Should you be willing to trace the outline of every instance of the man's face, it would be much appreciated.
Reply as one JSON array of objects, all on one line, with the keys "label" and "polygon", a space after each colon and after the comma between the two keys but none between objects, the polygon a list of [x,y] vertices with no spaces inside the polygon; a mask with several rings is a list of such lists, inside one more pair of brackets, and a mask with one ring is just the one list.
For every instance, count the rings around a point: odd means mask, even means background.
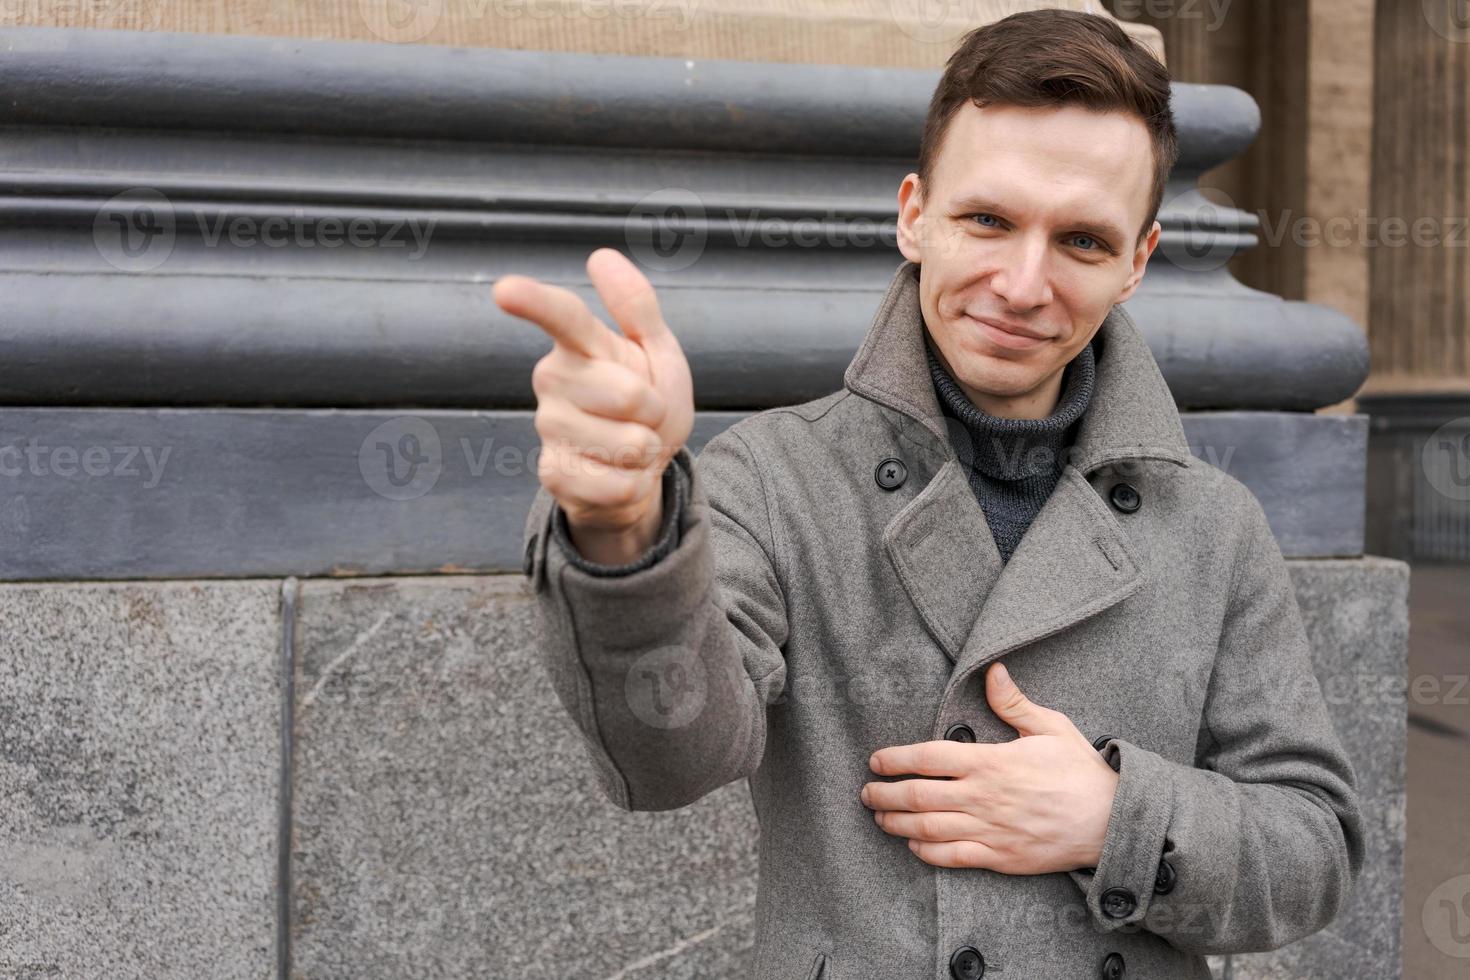
[{"label": "man's face", "polygon": [[1001,417],[1040,418],[1052,413],[1060,394],[1062,369],[1093,337],[1111,307],[1133,295],[1160,234],[1157,221],[1143,240],[1135,240],[1150,204],[1153,170],[1151,141],[1143,121],[1122,112],[1100,113],[1073,106],[1040,109],[966,104],[952,117],[926,188],[913,173],[906,177],[899,191],[899,245],[904,257],[919,264],[923,319],[944,364],[978,408]]}]

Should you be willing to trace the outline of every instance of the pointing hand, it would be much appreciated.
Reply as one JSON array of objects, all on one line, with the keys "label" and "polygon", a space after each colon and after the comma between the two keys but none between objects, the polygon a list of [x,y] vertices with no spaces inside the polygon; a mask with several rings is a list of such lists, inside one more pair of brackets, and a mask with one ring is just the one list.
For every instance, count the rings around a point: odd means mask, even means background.
[{"label": "pointing hand", "polygon": [[662,317],[653,286],[631,261],[612,248],[592,251],[586,266],[591,281],[622,333],[616,333],[595,316],[581,298],[569,290],[520,275],[502,276],[493,287],[493,298],[505,312],[535,323],[554,340],[553,349],[532,368],[532,386],[538,399],[534,423],[543,445],[537,477],[565,512],[573,541],[581,555],[596,561],[615,564],[633,560],[654,543],[662,515],[661,475],[690,435],[694,412],[691,373],[679,342]]}]

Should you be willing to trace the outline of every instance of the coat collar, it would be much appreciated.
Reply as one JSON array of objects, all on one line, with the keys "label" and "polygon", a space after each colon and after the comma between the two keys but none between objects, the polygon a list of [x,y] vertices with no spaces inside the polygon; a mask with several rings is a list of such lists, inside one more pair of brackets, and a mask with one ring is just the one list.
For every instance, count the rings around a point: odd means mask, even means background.
[{"label": "coat collar", "polygon": [[1003,563],[985,518],[951,444],[926,360],[917,263],[902,262],[844,379],[848,389],[897,413],[905,452],[920,444],[942,461],[925,487],[896,514],[883,531],[883,547],[931,634],[956,664],[951,690],[972,671],[1009,652],[1100,613],[1140,589],[1147,572],[1130,537],[1090,479],[1114,483],[1103,467],[1126,460],[1157,459],[1187,467],[1191,456],[1174,400],[1142,335],[1120,305],[1111,308],[1095,338],[1096,374],[1093,395],[1059,482],[1007,563]]}]

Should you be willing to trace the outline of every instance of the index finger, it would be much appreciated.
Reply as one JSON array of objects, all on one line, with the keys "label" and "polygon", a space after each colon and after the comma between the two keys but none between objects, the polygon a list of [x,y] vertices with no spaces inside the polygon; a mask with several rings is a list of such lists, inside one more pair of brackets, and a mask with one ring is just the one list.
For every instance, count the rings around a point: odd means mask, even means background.
[{"label": "index finger", "polygon": [[590,359],[607,359],[611,354],[613,333],[595,317],[582,299],[570,290],[541,282],[528,276],[511,274],[498,279],[491,290],[494,300],[505,312],[537,324],[559,345]]},{"label": "index finger", "polygon": [[974,768],[974,745],[941,739],[917,743],[884,747],[873,752],[868,763],[874,772],[883,775],[913,774],[935,776],[960,776]]}]

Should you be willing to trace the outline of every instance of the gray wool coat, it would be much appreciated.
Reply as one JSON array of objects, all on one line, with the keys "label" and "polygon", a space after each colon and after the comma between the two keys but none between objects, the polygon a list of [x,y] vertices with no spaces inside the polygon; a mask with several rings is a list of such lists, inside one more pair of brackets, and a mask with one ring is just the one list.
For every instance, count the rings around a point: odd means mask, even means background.
[{"label": "gray wool coat", "polygon": [[[756,945],[747,975],[758,980],[945,980],[986,975],[1017,980],[1105,977],[1163,980],[1209,977],[1204,954],[1272,950],[1324,927],[1344,905],[1363,863],[1364,835],[1355,775],[1325,709],[1288,571],[1257,498],[1238,480],[1191,455],[1172,396],[1143,337],[1122,307],[1114,306],[1098,331],[1096,389],[1060,482],[1005,565],[956,455],[926,367],[915,264],[901,264],[838,391],[807,403],[763,411],[716,435],[694,461],[686,447],[673,460],[692,478],[676,547],[653,565],[623,576],[597,576],[571,565],[551,529],[556,504],[542,488],[526,520],[526,575],[537,599],[545,663],[612,803],[631,811],[679,808],[734,780],[747,778],[760,826]],[[876,824],[858,796],[874,749],[943,738],[961,723],[982,743],[1019,737],[986,704],[982,669],[1000,657],[1030,700],[1065,713],[1120,774],[1099,866],[1036,876],[929,866]],[[890,490],[879,483],[876,471],[883,460],[899,460],[907,476]],[[956,965],[950,960],[964,946],[980,954]]]}]

